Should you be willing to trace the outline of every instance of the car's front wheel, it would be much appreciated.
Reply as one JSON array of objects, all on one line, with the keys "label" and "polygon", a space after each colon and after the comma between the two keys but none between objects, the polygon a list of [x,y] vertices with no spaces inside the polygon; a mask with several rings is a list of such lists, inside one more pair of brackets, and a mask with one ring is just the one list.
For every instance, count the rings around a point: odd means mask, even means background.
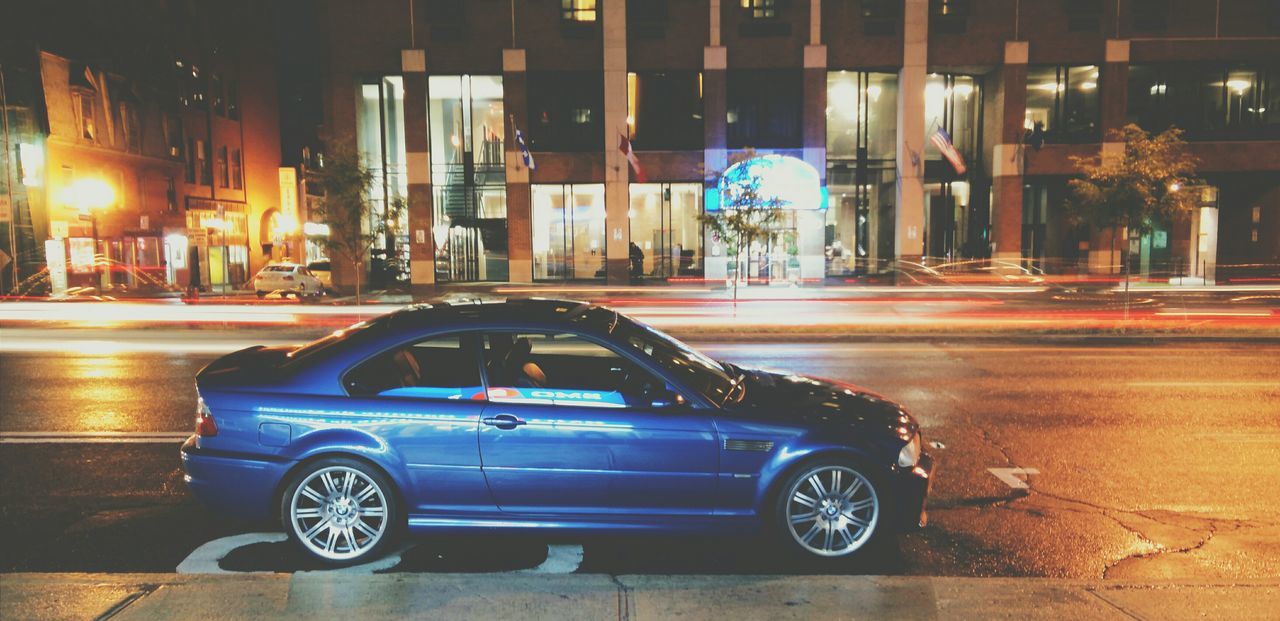
[{"label": "car's front wheel", "polygon": [[346,458],[326,458],[315,462],[297,472],[291,479],[282,496],[281,517],[290,540],[307,555],[327,564],[344,565],[366,562],[377,558],[383,553],[396,533],[398,509],[390,481],[380,472],[363,462]]},{"label": "car's front wheel", "polygon": [[776,522],[782,539],[789,548],[808,557],[836,558],[850,556],[867,546],[874,536],[881,517],[881,499],[871,477],[852,464],[837,460],[822,460],[803,467],[786,481],[777,499]]}]

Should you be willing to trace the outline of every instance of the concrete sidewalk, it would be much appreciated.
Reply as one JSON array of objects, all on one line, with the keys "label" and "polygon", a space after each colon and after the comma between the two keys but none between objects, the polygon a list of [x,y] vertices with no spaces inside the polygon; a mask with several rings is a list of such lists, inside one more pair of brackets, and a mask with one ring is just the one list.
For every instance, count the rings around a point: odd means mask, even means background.
[{"label": "concrete sidewalk", "polygon": [[1231,583],[1162,582],[1131,584],[1055,580],[852,576],[652,576],[473,574],[392,574],[368,576],[303,573],[220,576],[183,576],[169,574],[0,574],[0,619],[298,619],[349,618],[372,619],[711,619],[1072,619],[1280,619],[1280,580]]}]

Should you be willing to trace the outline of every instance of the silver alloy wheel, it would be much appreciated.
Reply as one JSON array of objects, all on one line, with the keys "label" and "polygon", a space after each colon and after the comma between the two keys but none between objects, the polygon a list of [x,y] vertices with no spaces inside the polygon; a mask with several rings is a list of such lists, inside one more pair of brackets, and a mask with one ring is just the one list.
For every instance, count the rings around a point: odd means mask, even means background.
[{"label": "silver alloy wheel", "polygon": [[788,531],[796,542],[809,553],[827,557],[843,556],[855,552],[871,539],[878,522],[879,504],[875,490],[866,477],[851,468],[841,466],[825,465],[808,471],[794,483],[788,491],[785,514]]},{"label": "silver alloy wheel", "polygon": [[290,503],[290,518],[295,537],[311,552],[323,558],[333,560],[348,560],[356,558],[375,546],[386,534],[389,523],[387,499],[384,492],[373,479],[358,470],[344,466],[329,466],[311,473],[296,489]]}]

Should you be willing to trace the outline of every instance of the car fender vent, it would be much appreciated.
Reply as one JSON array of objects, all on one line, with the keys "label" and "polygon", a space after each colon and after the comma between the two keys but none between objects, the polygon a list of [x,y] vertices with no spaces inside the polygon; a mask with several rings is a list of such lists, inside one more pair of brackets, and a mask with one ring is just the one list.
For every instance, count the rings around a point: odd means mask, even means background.
[{"label": "car fender vent", "polygon": [[774,442],[766,440],[753,440],[731,439],[725,439],[724,444],[725,450],[768,452],[772,450]]}]

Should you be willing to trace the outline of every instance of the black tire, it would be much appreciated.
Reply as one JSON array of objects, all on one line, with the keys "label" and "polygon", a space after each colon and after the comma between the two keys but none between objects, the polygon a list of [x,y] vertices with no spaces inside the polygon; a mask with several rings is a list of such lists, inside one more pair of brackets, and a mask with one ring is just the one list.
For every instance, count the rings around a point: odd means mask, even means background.
[{"label": "black tire", "polygon": [[[885,532],[886,496],[874,473],[864,465],[852,460],[830,457],[822,457],[805,463],[791,474],[778,489],[773,500],[770,530],[775,542],[791,557],[817,563],[836,563],[859,557],[862,552],[872,548]],[[824,487],[845,486],[841,489],[855,488],[847,499],[839,500],[844,495],[833,491],[825,497],[817,493],[810,480],[815,474],[819,475],[819,481]],[[801,521],[793,529],[792,521],[808,514],[804,501],[794,499],[796,492],[817,497],[813,508],[814,519]],[[807,545],[800,541],[816,529]],[[869,508],[860,508],[868,499],[872,500]],[[838,478],[832,479],[833,470],[840,473]],[[827,531],[832,531],[831,539],[826,540]],[[816,549],[828,547],[832,549],[824,551]],[[849,538],[839,534],[843,530]],[[865,526],[859,527],[859,522],[865,522]],[[835,545],[824,546],[827,541]]]},{"label": "black tire", "polygon": [[254,291],[259,299],[264,299],[267,294],[267,292],[259,290]]},{"label": "black tire", "polygon": [[[381,471],[360,460],[343,457],[328,457],[311,462],[291,475],[280,499],[280,513],[281,523],[292,544],[307,557],[330,566],[343,566],[366,563],[381,557],[400,533],[400,527],[403,521],[394,485]],[[325,494],[324,473],[329,473],[337,485],[332,494]],[[318,501],[300,489],[305,482],[311,492],[325,496],[324,501]],[[377,488],[368,499],[357,500],[367,489],[366,484]],[[342,485],[348,472],[353,474],[353,482],[347,489]],[[316,529],[308,540],[303,528]],[[332,546],[333,553],[322,552],[322,546]],[[373,515],[378,505],[382,508],[382,516]],[[314,517],[302,517],[314,510],[318,515]],[[377,537],[364,534],[370,531],[377,532]],[[323,533],[326,542],[316,541]],[[295,503],[299,508],[295,514]]]}]

